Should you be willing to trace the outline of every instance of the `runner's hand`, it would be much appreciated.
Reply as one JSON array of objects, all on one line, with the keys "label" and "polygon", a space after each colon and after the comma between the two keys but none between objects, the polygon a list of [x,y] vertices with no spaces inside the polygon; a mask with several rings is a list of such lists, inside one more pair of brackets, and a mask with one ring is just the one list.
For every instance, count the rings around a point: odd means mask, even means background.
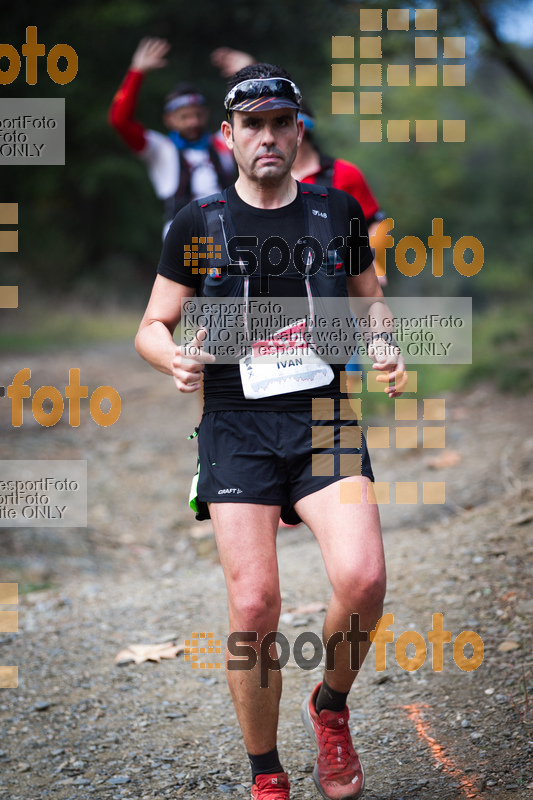
[{"label": "runner's hand", "polygon": [[368,355],[374,362],[372,369],[383,372],[376,378],[376,382],[388,384],[384,391],[391,398],[399,397],[403,392],[407,384],[408,377],[402,356],[397,353],[397,348],[391,346],[390,342],[377,338],[368,347]]},{"label": "runner's hand", "polygon": [[215,363],[215,356],[203,350],[203,343],[207,335],[206,328],[200,328],[195,337],[190,344],[182,347],[178,346],[172,364],[173,377],[178,390],[185,393],[190,393],[199,390],[202,384],[202,374],[206,363]]},{"label": "runner's hand", "polygon": [[144,73],[167,66],[168,62],[164,57],[170,49],[170,43],[163,39],[152,37],[145,37],[140,42],[132,58],[130,68],[137,71]]},{"label": "runner's hand", "polygon": [[241,69],[252,64],[256,63],[256,59],[250,54],[227,47],[219,47],[211,53],[211,63],[218,68],[223,77],[230,77]]}]

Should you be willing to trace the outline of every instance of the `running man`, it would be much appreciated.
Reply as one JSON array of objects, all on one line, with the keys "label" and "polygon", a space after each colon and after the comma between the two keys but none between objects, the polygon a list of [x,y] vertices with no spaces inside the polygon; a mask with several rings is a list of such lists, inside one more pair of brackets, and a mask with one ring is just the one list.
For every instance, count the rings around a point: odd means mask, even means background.
[{"label": "running man", "polygon": [[207,129],[209,113],[204,96],[191,83],[179,83],[165,98],[163,121],[170,133],[166,136],[153,130],[146,129],[135,117],[138,94],[146,73],[166,66],[168,62],[165,57],[170,49],[168,41],[157,38],[145,38],[139,44],[133,56],[130,67],[112,102],[109,112],[109,121],[132,151],[145,163],[157,197],[164,202],[164,237],[176,213],[192,200],[222,190],[235,180],[235,164],[220,132],[212,136]]},{"label": "running man", "polygon": [[[229,79],[222,134],[238,165],[239,178],[222,196],[191,203],[177,215],[166,238],[152,294],[136,338],[137,350],[155,369],[172,376],[180,393],[197,392],[205,368],[205,405],[198,436],[200,468],[197,497],[209,507],[228,591],[230,632],[250,632],[246,641],[256,652],[257,664],[249,670],[227,669],[227,678],[252,770],[252,797],[256,800],[289,800],[290,785],[276,746],[282,672],[270,671],[268,686],[260,686],[260,644],[266,634],[277,631],[281,602],[275,538],[281,513],[289,522],[294,513],[310,527],[319,543],[333,591],[324,624],[324,642],[337,633],[335,660],[304,705],[303,719],[319,749],[313,777],[322,797],[332,800],[360,797],[364,783],[363,769],[350,737],[346,700],[357,674],[357,664],[350,666],[350,645],[345,635],[350,629],[350,615],[359,614],[360,631],[372,632],[381,616],[385,587],[385,567],[378,507],[367,498],[373,476],[369,455],[355,419],[341,421],[340,367],[332,365],[318,377],[304,374],[300,389],[263,395],[251,391],[238,364],[215,364],[215,357],[201,348],[207,331],[200,330],[190,347],[175,345],[172,335],[181,318],[181,302],[196,295],[241,297],[260,294],[263,265],[258,261],[264,241],[275,234],[293,246],[313,229],[319,241],[325,225],[332,226],[335,236],[346,236],[356,230],[331,275],[323,264],[313,275],[296,267],[292,255],[285,270],[270,269],[268,290],[260,298],[324,296],[325,283],[331,296],[349,294],[363,299],[378,325],[368,351],[390,398],[401,394],[404,369],[402,358],[379,338],[383,320],[390,317],[374,269],[361,206],[345,192],[297,183],[290,171],[303,136],[303,122],[297,119],[301,95],[285,70],[266,64],[254,64]],[[247,266],[228,257],[218,277],[193,273],[184,263],[184,254],[193,237],[215,234],[213,219],[239,235],[256,236],[257,246],[248,243]],[[330,441],[321,442],[321,452],[332,454],[333,474],[316,475],[311,462],[317,433]],[[352,441],[343,440],[343,453],[351,454],[361,466],[346,474],[339,465],[341,425]],[[361,502],[341,503],[341,480],[360,495]],[[334,414],[325,421],[316,411],[325,400]],[[371,642],[360,643],[359,665],[367,654]]]}]

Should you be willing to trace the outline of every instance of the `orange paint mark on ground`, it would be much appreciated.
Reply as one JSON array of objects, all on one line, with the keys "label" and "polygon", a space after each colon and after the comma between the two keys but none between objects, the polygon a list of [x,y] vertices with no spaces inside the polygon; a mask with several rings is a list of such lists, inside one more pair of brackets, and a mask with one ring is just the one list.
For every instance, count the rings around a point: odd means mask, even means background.
[{"label": "orange paint mark on ground", "polygon": [[420,739],[426,742],[429,748],[435,762],[442,770],[460,783],[462,791],[469,800],[474,800],[480,796],[476,784],[478,779],[472,779],[468,777],[457,767],[449,756],[447,756],[443,745],[439,744],[429,733],[429,724],[422,718],[422,709],[428,708],[428,705],[412,704],[402,706],[406,711],[409,718],[413,723]]}]

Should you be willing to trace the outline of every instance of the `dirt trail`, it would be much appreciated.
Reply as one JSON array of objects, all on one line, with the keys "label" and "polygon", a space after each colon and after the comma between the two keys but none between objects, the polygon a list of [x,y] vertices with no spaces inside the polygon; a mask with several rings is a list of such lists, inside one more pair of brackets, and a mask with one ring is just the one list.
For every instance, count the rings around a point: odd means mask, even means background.
[{"label": "dirt trail", "polygon": [[[129,643],[190,640],[192,632],[211,632],[223,642],[227,633],[224,580],[209,527],[195,522],[186,504],[196,447],[185,439],[194,427],[198,412],[196,399],[179,397],[171,381],[140,361],[129,344],[3,359],[3,379],[29,365],[32,391],[43,384],[64,388],[70,367],[79,367],[90,392],[102,383],[114,385],[122,397],[122,417],[112,428],[97,428],[87,413],[79,429],[70,428],[66,415],[53,429],[42,428],[27,410],[22,428],[11,427],[9,400],[0,398],[0,458],[87,459],[90,510],[87,529],[0,529],[0,581],[52,586],[19,597],[19,634],[0,634],[0,663],[19,665],[19,688],[0,691],[0,798],[19,800],[105,798],[214,798],[249,794],[249,774],[229,694],[222,670],[195,670],[183,659],[115,667],[114,656]],[[385,612],[394,614],[394,643],[387,645],[387,668],[378,673],[372,652],[350,696],[351,728],[367,773],[366,800],[533,797],[532,657],[533,621],[533,404],[530,398],[502,398],[485,386],[462,396],[446,396],[446,454],[455,451],[456,465],[430,467],[443,450],[375,450],[371,456],[378,481],[417,481],[421,496],[423,481],[446,481],[446,503],[437,505],[397,505],[381,506],[388,568],[388,589]],[[320,634],[324,611],[304,610],[310,603],[328,602],[328,582],[313,535],[304,525],[280,531],[278,547],[283,596],[280,630],[292,644],[303,630]],[[318,797],[311,776],[314,752],[299,719],[299,704],[320,677],[320,668],[304,672],[291,658],[285,668],[279,751],[292,780],[294,800]],[[405,672],[395,660],[395,644],[402,631],[418,631],[427,643],[433,613],[442,613],[452,641],[464,630],[475,631],[484,642],[484,661],[475,671],[462,671],[453,660],[453,644],[444,645],[443,671],[432,671],[431,646],[421,669]],[[369,421],[374,425],[396,425],[389,419]]]}]

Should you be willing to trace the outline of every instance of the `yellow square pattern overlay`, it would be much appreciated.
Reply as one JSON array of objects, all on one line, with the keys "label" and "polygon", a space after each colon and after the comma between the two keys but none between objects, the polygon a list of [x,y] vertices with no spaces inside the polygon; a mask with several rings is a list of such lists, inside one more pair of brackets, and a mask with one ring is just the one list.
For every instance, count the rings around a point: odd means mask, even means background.
[{"label": "yellow square pattern overlay", "polygon": [[406,142],[410,141],[410,120],[389,120],[387,124],[387,140],[390,142]]},{"label": "yellow square pattern overlay", "polygon": [[0,604],[18,604],[18,583],[0,583]]},{"label": "yellow square pattern overlay", "polygon": [[360,142],[382,142],[382,124],[380,120],[360,120]]},{"label": "yellow square pattern overlay", "polygon": [[423,427],[423,448],[445,448],[445,426],[440,426],[438,427]]},{"label": "yellow square pattern overlay", "polygon": [[416,120],[416,142],[437,142],[437,120]]},{"label": "yellow square pattern overlay", "polygon": [[360,476],[362,471],[362,455],[358,454],[343,454],[341,453],[339,457],[340,467],[340,477]]},{"label": "yellow square pattern overlay", "polygon": [[465,86],[466,79],[465,72],[465,64],[461,65],[443,65],[443,86]]},{"label": "yellow square pattern overlay", "polygon": [[18,632],[18,611],[14,609],[8,608],[6,609],[0,609],[0,633],[14,633]]},{"label": "yellow square pattern overlay", "polygon": [[459,59],[465,58],[465,37],[443,37],[444,46],[444,50],[443,54],[444,58]]},{"label": "yellow square pattern overlay", "polygon": [[316,449],[333,448],[334,446],[334,426],[312,426],[312,448]]},{"label": "yellow square pattern overlay", "polygon": [[360,426],[340,426],[340,449],[353,448],[357,449],[361,448],[362,442],[362,432]]},{"label": "yellow square pattern overlay", "polygon": [[441,421],[445,420],[445,399],[423,399],[423,419],[429,421]]},{"label": "yellow square pattern overlay", "polygon": [[417,449],[417,428],[412,426],[406,426],[404,427],[396,427],[396,448],[401,449]]},{"label": "yellow square pattern overlay", "polygon": [[437,86],[438,75],[437,70],[437,64],[433,65],[416,65],[416,86]]},{"label": "yellow square pattern overlay", "polygon": [[380,86],[382,83],[382,68],[381,64],[360,64],[360,86]]},{"label": "yellow square pattern overlay", "polygon": [[354,64],[332,64],[332,86],[354,86],[355,81],[354,76]]},{"label": "yellow square pattern overlay", "polygon": [[18,308],[18,286],[0,286],[0,308]]},{"label": "yellow square pattern overlay", "polygon": [[389,86],[409,86],[410,80],[409,65],[389,65],[387,69],[387,82]]},{"label": "yellow square pattern overlay", "polygon": [[193,632],[191,640],[185,640],[184,660],[191,663],[192,669],[221,669],[221,663],[208,662],[199,660],[200,655],[204,655],[221,654],[221,640],[213,640],[213,632]]},{"label": "yellow square pattern overlay", "polygon": [[417,399],[395,399],[395,421],[412,421],[417,420]]},{"label": "yellow square pattern overlay", "polygon": [[312,403],[312,420],[334,420],[334,400],[327,398],[313,398]]},{"label": "yellow square pattern overlay", "polygon": [[332,92],[332,114],[354,114],[354,92]]},{"label": "yellow square pattern overlay", "polygon": [[443,504],[445,501],[445,482],[423,482],[423,504]]},{"label": "yellow square pattern overlay", "polygon": [[18,223],[18,203],[0,203],[0,225],[6,225],[10,224],[17,225]]},{"label": "yellow square pattern overlay", "polygon": [[417,482],[396,482],[396,504],[417,504]]},{"label": "yellow square pattern overlay", "polygon": [[385,448],[389,448],[389,427],[384,426],[380,427],[368,426],[366,437],[367,439],[367,444],[370,449]]},{"label": "yellow square pattern overlay", "polygon": [[382,54],[381,37],[368,36],[370,37],[360,37],[360,58],[382,59]]},{"label": "yellow square pattern overlay", "polygon": [[0,666],[0,689],[18,688],[18,666]]},{"label": "yellow square pattern overlay", "polygon": [[392,9],[387,11],[387,26],[388,30],[401,30],[405,31],[409,30],[409,9]]},{"label": "yellow square pattern overlay", "polygon": [[465,142],[465,120],[443,120],[443,142]]},{"label": "yellow square pattern overlay", "polygon": [[360,9],[360,31],[377,31],[382,30],[382,9]]},{"label": "yellow square pattern overlay", "polygon": [[362,418],[361,407],[361,398],[355,399],[356,398],[348,400],[346,399],[340,399],[340,413],[339,417],[341,421],[354,420],[359,420]]},{"label": "yellow square pattern overlay", "polygon": [[332,36],[332,58],[353,59],[354,57],[354,37],[350,36]]},{"label": "yellow square pattern overlay", "polygon": [[417,37],[415,39],[415,58],[432,59],[437,59],[437,37]]},{"label": "yellow square pattern overlay", "polygon": [[334,468],[334,454],[312,454],[312,476],[324,476],[333,477],[335,473]]},{"label": "yellow square pattern overlay", "polygon": [[367,492],[368,503],[373,504],[390,504],[390,486],[389,482],[375,482],[368,484],[368,494]]},{"label": "yellow square pattern overlay", "polygon": [[342,371],[340,374],[340,385],[342,393],[348,393],[352,394],[361,393],[362,389],[362,371]]},{"label": "yellow square pattern overlay", "polygon": [[362,501],[362,483],[355,481],[350,482],[346,481],[340,481],[340,504],[360,504]]},{"label": "yellow square pattern overlay", "polygon": [[437,9],[416,9],[415,14],[415,30],[437,30]]},{"label": "yellow square pattern overlay", "polygon": [[0,252],[18,252],[18,231],[0,231]]},{"label": "yellow square pattern overlay", "polygon": [[360,92],[360,114],[367,114],[378,115],[382,113],[382,92],[365,92]]}]

